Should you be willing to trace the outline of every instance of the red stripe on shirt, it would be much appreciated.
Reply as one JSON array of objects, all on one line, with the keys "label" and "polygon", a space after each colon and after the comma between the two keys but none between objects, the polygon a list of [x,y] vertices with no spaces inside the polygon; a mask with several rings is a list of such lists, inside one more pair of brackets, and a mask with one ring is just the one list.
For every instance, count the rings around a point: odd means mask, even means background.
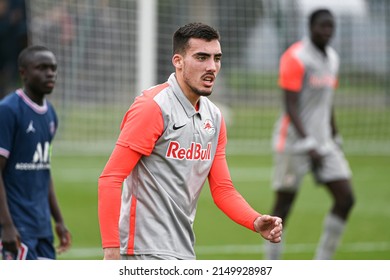
[{"label": "red stripe on shirt", "polygon": [[136,210],[137,200],[135,196],[132,196],[132,199],[130,213],[129,233],[128,245],[128,249],[127,253],[130,255],[133,255],[134,253],[135,236],[136,216]]},{"label": "red stripe on shirt", "polygon": [[283,117],[281,124],[281,125],[278,142],[277,143],[276,149],[278,152],[282,152],[284,149],[287,136],[288,128],[290,123],[290,119],[288,115],[286,113]]}]

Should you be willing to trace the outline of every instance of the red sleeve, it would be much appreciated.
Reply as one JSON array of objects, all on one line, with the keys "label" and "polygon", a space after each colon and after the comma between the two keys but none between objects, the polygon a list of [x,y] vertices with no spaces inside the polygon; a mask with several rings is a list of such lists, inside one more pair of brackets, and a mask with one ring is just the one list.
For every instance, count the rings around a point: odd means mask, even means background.
[{"label": "red sleeve", "polygon": [[339,80],[340,79],[336,78],[333,86],[334,89],[337,89],[339,85]]},{"label": "red sleeve", "polygon": [[156,94],[161,91],[161,87],[166,87],[165,83],[162,86],[156,87],[151,91],[146,92],[137,98],[125,115],[122,121],[121,130],[117,143],[123,146],[129,147],[133,150],[145,155],[150,155],[154,147],[155,143],[161,135],[163,128],[163,119],[161,110],[157,103],[152,99]]},{"label": "red sleeve", "polygon": [[121,203],[121,194],[123,182],[131,172],[141,157],[142,154],[117,144],[114,149],[98,181],[98,215],[103,248],[113,247],[114,248],[119,247],[119,228],[118,228]]},{"label": "red sleeve", "polygon": [[290,47],[282,56],[280,60],[279,79],[279,84],[282,89],[291,91],[296,92],[300,92],[302,87],[305,69],[302,63],[294,54],[297,49],[301,47],[301,43],[299,42]]},{"label": "red sleeve", "polygon": [[155,143],[162,133],[163,129],[163,122],[162,113],[160,108],[153,98],[157,94],[169,84],[163,84],[155,87],[151,90],[146,91],[136,99],[124,117],[121,126],[121,132],[118,138],[117,143],[98,181],[98,214],[103,248],[113,247],[114,248],[119,247],[119,230],[118,226],[120,213],[121,203],[122,184],[143,155],[150,155],[155,145]]},{"label": "red sleeve", "polygon": [[219,136],[218,145],[214,161],[213,163],[208,177],[211,193],[215,203],[228,217],[237,223],[246,227],[254,231],[254,220],[261,215],[252,208],[234,187],[231,178],[227,163],[225,150],[227,142],[226,128],[224,120],[222,118],[221,125],[221,130]]}]

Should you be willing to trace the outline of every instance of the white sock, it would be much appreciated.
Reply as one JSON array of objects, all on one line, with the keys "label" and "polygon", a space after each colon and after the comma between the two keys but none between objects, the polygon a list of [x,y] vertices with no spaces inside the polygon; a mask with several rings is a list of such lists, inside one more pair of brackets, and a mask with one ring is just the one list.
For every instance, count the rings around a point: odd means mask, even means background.
[{"label": "white sock", "polygon": [[328,260],[332,258],[340,242],[345,226],[345,221],[331,213],[327,215],[324,221],[323,231],[316,252],[315,259],[320,260]]},{"label": "white sock", "polygon": [[[284,244],[283,240],[285,239],[282,239],[282,241],[278,243],[272,243],[268,241],[265,241],[264,246],[264,258],[267,260],[280,260],[282,256],[282,253],[284,248]],[[283,238],[285,238],[285,232],[283,232]]]}]

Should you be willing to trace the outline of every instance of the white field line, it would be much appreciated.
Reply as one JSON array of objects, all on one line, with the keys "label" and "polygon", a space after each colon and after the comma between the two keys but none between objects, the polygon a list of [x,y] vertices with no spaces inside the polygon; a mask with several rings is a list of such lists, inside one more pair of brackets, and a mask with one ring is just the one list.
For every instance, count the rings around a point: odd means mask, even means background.
[{"label": "white field line", "polygon": [[[222,255],[253,254],[260,254],[264,252],[263,246],[260,244],[254,244],[250,245],[232,245],[210,246],[197,246],[196,251],[197,255],[209,255],[218,254]],[[341,245],[338,251],[343,252],[371,252],[390,251],[390,242],[379,242],[375,243],[350,243]],[[85,258],[90,257],[103,256],[103,251],[101,248],[92,247],[88,248],[73,248],[68,252],[63,254],[62,256],[69,259],[76,258]],[[285,245],[285,254],[292,253],[307,253],[314,252],[317,244],[291,244],[289,245]]]},{"label": "white field line", "polygon": [[[271,177],[271,167],[231,167],[230,171],[233,181],[250,182],[269,181]],[[85,182],[92,181],[97,182],[99,176],[102,170],[98,170],[95,168],[90,168],[66,168],[65,170],[61,170],[61,172],[55,172],[55,180],[59,180],[70,183]]]}]

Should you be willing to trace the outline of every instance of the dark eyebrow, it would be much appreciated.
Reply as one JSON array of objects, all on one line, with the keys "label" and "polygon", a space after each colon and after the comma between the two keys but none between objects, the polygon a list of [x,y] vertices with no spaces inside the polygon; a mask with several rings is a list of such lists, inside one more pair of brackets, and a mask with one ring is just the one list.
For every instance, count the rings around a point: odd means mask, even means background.
[{"label": "dark eyebrow", "polygon": [[36,64],[35,67],[42,67],[40,66],[47,67],[57,67],[57,63],[47,62],[40,62]]},{"label": "dark eyebrow", "polygon": [[199,53],[195,53],[194,55],[199,56],[205,56],[209,57],[212,56],[208,53],[198,52]]},{"label": "dark eyebrow", "polygon": [[[210,57],[212,55],[208,53],[198,52],[199,53],[196,53],[193,55],[204,56]],[[222,56],[222,53],[218,53],[216,54],[214,55],[216,56]]]}]

